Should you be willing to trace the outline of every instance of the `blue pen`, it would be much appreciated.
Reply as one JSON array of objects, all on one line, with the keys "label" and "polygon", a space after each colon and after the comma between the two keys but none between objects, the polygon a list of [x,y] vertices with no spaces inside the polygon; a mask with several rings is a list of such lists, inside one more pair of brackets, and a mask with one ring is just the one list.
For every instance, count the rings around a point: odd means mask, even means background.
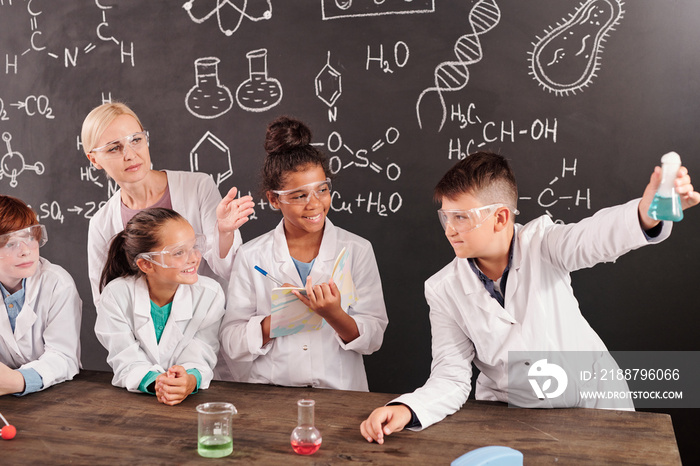
[{"label": "blue pen", "polygon": [[254,268],[263,275],[270,279],[283,288],[284,284],[284,283],[272,276],[268,274],[269,273],[256,265]]},{"label": "blue pen", "polygon": [[[278,279],[268,274],[269,273],[256,265],[254,268],[263,275],[273,281],[281,287],[285,287],[285,284]],[[306,296],[307,296],[307,294],[305,290],[297,290],[301,295]]]}]

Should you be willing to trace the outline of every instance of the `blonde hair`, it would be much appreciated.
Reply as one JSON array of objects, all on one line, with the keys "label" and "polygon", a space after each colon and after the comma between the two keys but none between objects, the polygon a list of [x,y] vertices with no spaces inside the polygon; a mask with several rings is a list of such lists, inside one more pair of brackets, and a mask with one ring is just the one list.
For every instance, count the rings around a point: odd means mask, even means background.
[{"label": "blonde hair", "polygon": [[118,117],[122,115],[128,115],[134,118],[137,122],[143,131],[143,126],[138,117],[127,105],[119,102],[108,102],[93,109],[86,117],[83,122],[81,136],[84,151],[87,156],[96,146],[97,142],[109,125]]}]

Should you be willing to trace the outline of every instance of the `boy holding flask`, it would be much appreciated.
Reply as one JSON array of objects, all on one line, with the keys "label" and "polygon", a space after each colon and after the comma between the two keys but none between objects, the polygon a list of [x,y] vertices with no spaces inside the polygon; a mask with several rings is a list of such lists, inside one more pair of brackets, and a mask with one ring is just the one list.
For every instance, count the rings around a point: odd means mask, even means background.
[{"label": "boy holding flask", "polygon": [[[555,225],[547,215],[523,225],[515,224],[514,216],[517,212],[517,184],[508,162],[501,155],[479,152],[459,162],[443,176],[434,191],[435,199],[441,203],[439,217],[457,258],[425,282],[425,295],[430,308],[433,358],[430,377],[424,386],[377,409],[360,425],[365,440],[383,443],[384,436],[403,429],[421,430],[457,411],[467,399],[471,389],[472,361],[481,372],[476,383],[476,399],[511,402],[526,388],[527,380],[509,382],[509,363],[527,365],[528,361],[509,361],[509,351],[585,352],[605,358],[606,346],[582,315],[570,284],[569,272],[613,260],[629,251],[668,238],[672,223],[652,220],[646,213],[661,179],[661,169],[656,167],[641,199],[603,210],[577,224]],[[617,400],[617,404],[596,400],[576,399],[576,389],[573,396],[564,396],[558,401],[549,399],[530,406],[547,407],[558,406],[625,409],[634,409]],[[681,167],[674,185],[681,198],[683,209],[700,203],[700,193],[694,191],[686,169]]]}]

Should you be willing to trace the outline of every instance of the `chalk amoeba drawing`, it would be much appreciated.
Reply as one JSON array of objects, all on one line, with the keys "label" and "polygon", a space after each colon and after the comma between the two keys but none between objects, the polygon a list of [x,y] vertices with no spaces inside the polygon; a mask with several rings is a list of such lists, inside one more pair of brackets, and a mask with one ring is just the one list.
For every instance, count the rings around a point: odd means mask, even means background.
[{"label": "chalk amoeba drawing", "polygon": [[446,106],[443,95],[444,91],[457,91],[463,89],[469,81],[469,73],[468,66],[479,62],[483,57],[481,44],[479,36],[493,29],[500,22],[501,12],[495,0],[479,0],[472,8],[468,16],[471,32],[460,37],[455,43],[454,52],[458,60],[444,62],[437,66],[434,72],[435,86],[424,89],[417,100],[416,109],[419,127],[422,128],[420,105],[423,97],[433,92],[437,93],[442,109],[442,118],[438,132],[442,129],[446,119]]},{"label": "chalk amoeba drawing", "polygon": [[17,177],[26,169],[35,171],[40,176],[44,171],[44,166],[41,162],[37,162],[33,165],[26,165],[23,155],[19,152],[13,151],[10,142],[13,136],[8,132],[6,132],[2,134],[2,140],[6,143],[7,151],[0,160],[0,179],[6,176],[10,178],[10,186],[14,188],[18,185]]},{"label": "chalk amoeba drawing", "polygon": [[[267,8],[258,14],[250,13],[249,4],[248,0],[233,1],[231,0],[216,0],[216,6],[209,11],[205,11],[204,16],[198,17],[193,13],[193,9],[197,9],[194,4],[197,0],[188,0],[183,6],[192,21],[198,24],[202,24],[215,14],[218,26],[221,32],[228,36],[232,36],[239,28],[244,18],[253,22],[257,22],[263,20],[269,20],[272,16],[272,9],[271,0],[263,0],[267,3]],[[237,23],[231,28],[225,27],[222,20],[222,11],[225,13],[233,11],[235,16],[237,13],[237,17],[233,22]],[[229,8],[232,10],[222,10],[225,8]],[[209,2],[201,2],[209,4]]]},{"label": "chalk amoeba drawing", "polygon": [[530,55],[530,73],[540,86],[558,96],[566,96],[581,91],[591,83],[601,65],[601,56],[606,38],[623,17],[623,0],[587,0],[579,5],[575,11],[555,26],[545,30],[545,36],[538,38]]}]

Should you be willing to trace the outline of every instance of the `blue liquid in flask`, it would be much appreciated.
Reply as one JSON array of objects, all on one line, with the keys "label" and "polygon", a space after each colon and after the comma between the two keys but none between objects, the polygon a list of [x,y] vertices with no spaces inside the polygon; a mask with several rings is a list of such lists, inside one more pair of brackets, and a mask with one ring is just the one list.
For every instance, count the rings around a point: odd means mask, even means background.
[{"label": "blue liquid in flask", "polygon": [[648,210],[649,217],[655,220],[680,221],[683,219],[683,215],[680,198],[674,187],[674,182],[681,164],[680,156],[674,152],[670,152],[661,157],[662,172],[661,176],[662,178],[658,188]]},{"label": "blue liquid in flask", "polygon": [[652,219],[678,222],[683,219],[683,212],[680,205],[680,196],[674,193],[674,195],[670,197],[661,196],[659,193],[656,193],[648,210],[648,214]]}]

